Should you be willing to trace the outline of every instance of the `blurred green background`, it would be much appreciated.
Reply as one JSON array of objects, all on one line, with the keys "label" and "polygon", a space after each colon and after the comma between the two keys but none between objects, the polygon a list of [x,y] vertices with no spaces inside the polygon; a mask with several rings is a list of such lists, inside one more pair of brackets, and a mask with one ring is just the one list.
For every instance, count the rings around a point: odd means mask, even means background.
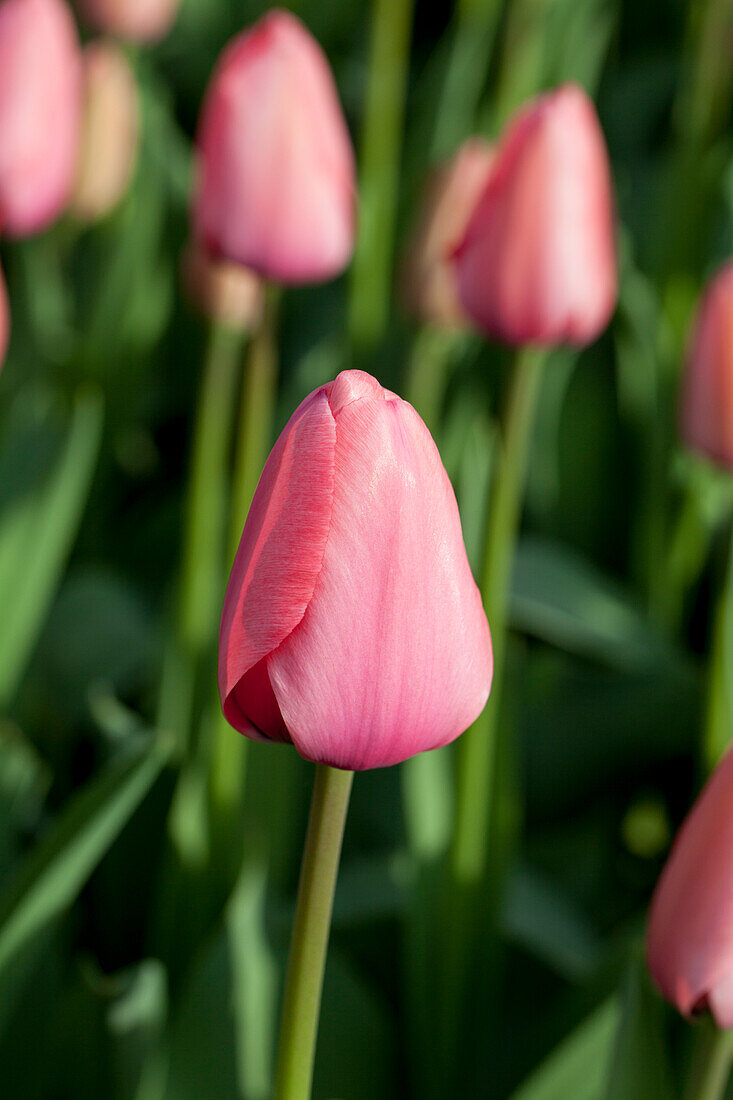
[{"label": "blurred green background", "polygon": [[[474,1009],[458,1020],[446,1077],[432,1071],[441,1005],[410,978],[416,869],[399,768],[357,775],[337,891],[316,1067],[318,1100],[445,1096],[557,1100],[670,1100],[689,1037],[651,990],[640,963],[645,908],[671,839],[709,762],[729,738],[733,651],[733,592],[725,585],[733,492],[728,476],[684,452],[677,439],[677,386],[692,310],[707,276],[733,251],[732,4],[727,0],[461,0],[454,5],[401,0],[292,3],[323,46],[333,67],[361,160],[361,235],[354,268],[331,286],[284,291],[278,334],[278,395],[271,442],[301,397],[348,365],[362,366],[402,393],[418,329],[397,301],[395,276],[426,171],[476,130],[492,138],[525,98],[572,78],[595,99],[611,153],[618,203],[621,302],[607,335],[583,353],[558,350],[546,370],[511,598],[512,634],[502,724],[511,730],[500,802],[512,842],[496,869],[499,927],[487,929]],[[270,1093],[276,1017],[313,769],[288,748],[251,745],[237,827],[212,820],[207,791],[213,682],[186,684],[172,643],[190,442],[207,326],[180,289],[180,256],[187,240],[192,136],[205,84],[223,43],[266,9],[259,3],[185,0],[173,31],[158,46],[131,51],[144,107],[140,157],[130,194],[102,224],[82,231],[66,218],[40,238],[0,246],[13,316],[12,340],[0,387],[0,1093],[25,1100],[265,1099]],[[493,434],[508,361],[506,351],[464,334],[440,351],[446,385],[435,435],[457,491],[470,555],[476,564]],[[372,78],[372,94],[396,105],[389,125],[364,136],[374,13],[413,29],[403,88],[398,50]],[[446,790],[425,787],[421,801],[439,856]],[[174,715],[190,705],[200,724],[182,746]],[[707,666],[717,621],[716,665]]]}]

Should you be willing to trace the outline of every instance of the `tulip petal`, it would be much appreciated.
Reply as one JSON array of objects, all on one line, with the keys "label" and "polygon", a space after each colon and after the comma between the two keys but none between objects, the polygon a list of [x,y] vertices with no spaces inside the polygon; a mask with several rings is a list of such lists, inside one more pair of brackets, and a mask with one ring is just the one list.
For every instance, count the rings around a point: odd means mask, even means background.
[{"label": "tulip petal", "polygon": [[651,907],[647,935],[647,952],[650,971],[663,993],[685,1015],[689,1015],[702,1000],[716,1014],[733,1021],[733,862],[733,816],[730,811],[733,794],[733,752],[729,752],[716,769],[680,830],[655,892]]},{"label": "tulip petal", "polygon": [[252,727],[269,737],[283,739],[284,732],[274,698],[269,697],[265,668],[254,667],[278,647],[300,622],[311,599],[322,562],[331,517],[334,477],[335,422],[323,389],[309,396],[293,415],[268,458],[249,513],[227,590],[220,632],[219,684],[225,716],[235,728],[252,735]]},{"label": "tulip petal", "polygon": [[334,504],[322,568],[310,603],[300,624],[268,659],[270,679],[294,745],[305,758],[349,769],[385,766],[453,740],[478,716],[488,697],[492,663],[488,625],[465,553],[455,496],[431,436],[411,406],[380,389],[380,398],[356,396],[363,381],[351,371],[339,378],[329,392],[336,417]]}]

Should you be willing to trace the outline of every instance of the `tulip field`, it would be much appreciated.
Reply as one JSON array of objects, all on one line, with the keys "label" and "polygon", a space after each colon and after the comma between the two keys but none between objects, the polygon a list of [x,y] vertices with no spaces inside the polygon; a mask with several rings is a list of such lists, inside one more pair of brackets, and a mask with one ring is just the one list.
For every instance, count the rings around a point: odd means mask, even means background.
[{"label": "tulip field", "polygon": [[733,703],[733,0],[343,0],[294,0],[286,9],[244,0],[0,0],[0,1099],[32,1100],[733,1100]]}]

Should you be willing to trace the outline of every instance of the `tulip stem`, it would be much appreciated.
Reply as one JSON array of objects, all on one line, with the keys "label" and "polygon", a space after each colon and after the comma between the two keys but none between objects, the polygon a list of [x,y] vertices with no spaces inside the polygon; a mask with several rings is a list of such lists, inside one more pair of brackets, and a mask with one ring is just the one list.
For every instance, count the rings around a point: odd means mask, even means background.
[{"label": "tulip stem", "polygon": [[497,475],[493,483],[488,509],[481,586],[484,603],[492,634],[494,673],[490,699],[483,713],[457,744],[457,797],[455,833],[453,843],[453,873],[462,882],[478,882],[485,868],[489,826],[493,798],[496,720],[500,704],[503,678],[511,569],[521,513],[530,443],[536,405],[546,352],[528,347],[518,353],[511,382],[504,429],[503,450]]},{"label": "tulip stem", "polygon": [[733,530],[729,535],[728,556],[724,581],[716,603],[713,626],[707,694],[707,705],[702,748],[702,761],[705,774],[713,770],[730,744],[732,711],[728,668],[733,637]]},{"label": "tulip stem", "polygon": [[457,348],[461,346],[465,334],[426,324],[417,334],[412,348],[407,377],[405,397],[418,412],[432,434],[437,434],[446,385],[448,368]]},{"label": "tulip stem", "polygon": [[303,854],[282,1014],[274,1100],[306,1100],[310,1098],[321,995],[335,888],[344,828],[354,773],[319,764],[317,768],[308,826]]},{"label": "tulip stem", "polygon": [[733,1060],[733,1032],[720,1030],[709,1021],[700,1035],[700,1041],[694,1053],[693,1066],[685,1093],[685,1100],[722,1100],[725,1094]]},{"label": "tulip stem", "polygon": [[234,558],[245,522],[271,442],[272,427],[278,364],[276,333],[280,290],[274,287],[268,287],[263,317],[252,338],[246,359],[242,391],[231,506],[230,561]]},{"label": "tulip stem", "polygon": [[233,424],[233,412],[238,370],[244,337],[241,331],[217,322],[212,322],[196,409],[188,500],[183,549],[181,605],[181,631],[186,648],[194,655],[201,653],[215,638],[223,586],[230,448]]},{"label": "tulip stem", "polygon": [[[242,384],[229,517],[229,542],[226,565],[228,571],[234,560],[244,525],[270,445],[278,365],[276,332],[280,290],[272,286],[267,288],[262,318],[251,339],[246,355]],[[220,712],[215,727],[212,760],[212,797],[216,810],[226,820],[237,808],[243,798],[248,740],[235,734]]]},{"label": "tulip stem", "polygon": [[[481,590],[492,636],[494,672],[490,698],[481,716],[456,744],[456,816],[450,856],[450,912],[446,914],[443,965],[445,974],[443,1056],[447,1068],[453,1065],[479,924],[485,937],[491,937],[491,927],[486,925],[481,890],[487,871],[489,829],[496,823],[499,788],[497,774],[498,723],[504,667],[511,570],[521,513],[532,430],[546,352],[533,347],[518,351],[510,384],[504,424],[503,447],[488,503]],[[492,855],[499,878],[507,853],[509,833],[505,830],[492,836]],[[490,903],[498,904],[497,889],[492,891]]]},{"label": "tulip stem", "polygon": [[362,350],[378,343],[386,327],[392,295],[392,270],[400,163],[414,0],[374,0],[368,82],[360,155],[360,229],[352,272],[350,311],[350,328],[354,344]]}]

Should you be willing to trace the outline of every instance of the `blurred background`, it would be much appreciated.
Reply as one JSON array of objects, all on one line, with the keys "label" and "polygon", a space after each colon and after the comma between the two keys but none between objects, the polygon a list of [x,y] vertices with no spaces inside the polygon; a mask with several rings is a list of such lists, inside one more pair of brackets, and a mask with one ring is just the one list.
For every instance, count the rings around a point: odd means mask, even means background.
[{"label": "blurred background", "polygon": [[[303,395],[347,366],[361,366],[404,393],[412,357],[427,335],[399,298],[400,273],[427,173],[473,132],[492,139],[526,98],[571,79],[595,100],[610,150],[618,205],[620,300],[610,330],[587,351],[555,350],[544,376],[510,603],[511,637],[501,723],[514,731],[502,763],[499,808],[507,840],[495,864],[497,917],[483,937],[475,1009],[456,1020],[446,1079],[433,1069],[441,1005],[413,979],[415,854],[399,768],[357,775],[338,882],[313,1094],[321,1100],[443,1096],[591,1100],[672,1097],[671,1074],[686,1055],[686,1035],[651,990],[640,966],[645,909],[672,837],[710,760],[729,737],[733,650],[733,589],[725,584],[733,493],[728,475],[685,452],[677,435],[677,392],[690,320],[705,280],[733,250],[732,4],[721,0],[465,0],[439,6],[420,0],[304,0],[290,5],[321,43],[332,65],[360,161],[360,234],[354,266],[332,285],[283,291],[276,342],[277,397],[268,446]],[[69,214],[40,236],[0,244],[13,322],[0,391],[0,1092],[25,1100],[268,1098],[280,994],[313,769],[287,747],[251,744],[236,822],[220,829],[207,804],[214,672],[189,683],[176,646],[177,599],[190,451],[208,323],[182,285],[181,260],[187,244],[193,134],[205,86],[223,44],[266,10],[254,1],[184,0],[172,29],[157,44],[126,46],[142,106],[138,155],[128,192],[112,212],[90,226]],[[444,385],[433,429],[459,499],[469,553],[476,569],[494,431],[509,356],[503,348],[461,331],[438,344]],[[425,786],[426,862],[439,858],[448,790]],[[180,741],[176,713],[198,714],[192,736]],[[372,34],[375,20],[394,26],[380,46]]]}]

